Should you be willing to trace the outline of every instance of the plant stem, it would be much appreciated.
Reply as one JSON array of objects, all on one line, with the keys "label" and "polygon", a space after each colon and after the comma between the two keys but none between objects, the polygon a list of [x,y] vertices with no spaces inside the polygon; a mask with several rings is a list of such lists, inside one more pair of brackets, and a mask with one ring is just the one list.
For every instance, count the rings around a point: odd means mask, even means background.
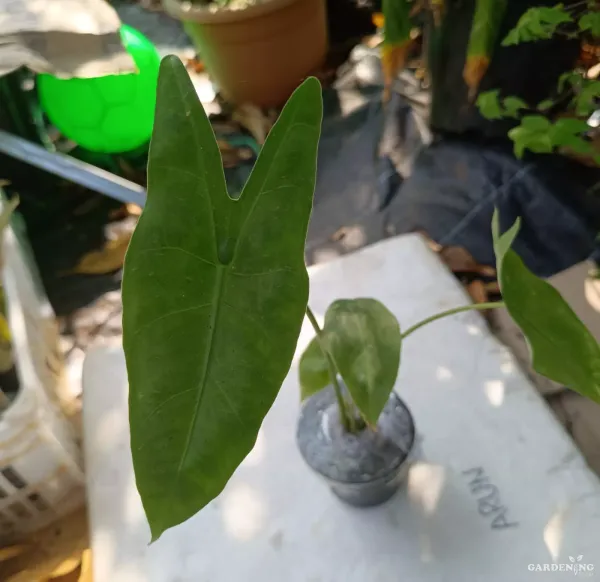
[{"label": "plant stem", "polygon": [[474,310],[483,310],[499,308],[504,306],[504,301],[499,301],[497,302],[493,302],[474,304],[451,309],[435,314],[420,321],[409,328],[402,334],[402,340],[403,340],[415,331],[431,322],[458,313]]},{"label": "plant stem", "polygon": [[327,362],[329,376],[334,389],[343,427],[347,431],[354,432],[355,428],[354,418],[349,414],[340,384],[338,380],[336,367],[332,358],[324,345],[322,330],[319,325],[314,314],[307,304],[306,313],[308,318],[317,336],[321,350]]}]

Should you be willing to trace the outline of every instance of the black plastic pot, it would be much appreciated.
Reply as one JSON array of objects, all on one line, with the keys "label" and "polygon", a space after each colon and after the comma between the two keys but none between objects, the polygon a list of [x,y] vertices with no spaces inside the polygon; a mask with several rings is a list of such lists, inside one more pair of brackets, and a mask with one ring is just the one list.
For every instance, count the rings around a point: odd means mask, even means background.
[{"label": "black plastic pot", "polygon": [[302,409],[297,429],[297,444],[304,459],[313,470],[325,478],[334,494],[343,501],[354,506],[365,507],[379,505],[392,497],[407,476],[413,450],[415,446],[415,426],[410,410],[393,391],[375,429],[365,429],[355,434],[346,432],[342,427],[333,388],[328,387],[307,400]]}]

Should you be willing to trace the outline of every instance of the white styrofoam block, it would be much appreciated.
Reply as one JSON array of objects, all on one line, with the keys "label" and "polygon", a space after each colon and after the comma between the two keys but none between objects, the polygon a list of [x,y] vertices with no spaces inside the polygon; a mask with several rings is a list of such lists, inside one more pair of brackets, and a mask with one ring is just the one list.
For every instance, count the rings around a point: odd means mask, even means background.
[{"label": "white styrofoam block", "polygon": [[[150,533],[134,483],[129,445],[126,373],[122,351],[112,347],[89,353],[84,366],[84,431],[95,582],[238,582],[242,580],[270,582],[443,582],[516,582],[542,579],[571,580],[573,572],[542,573],[528,570],[533,565],[570,564],[569,556],[584,556],[581,563],[595,565],[600,576],[600,483],[537,393],[517,367],[510,353],[489,333],[481,315],[472,312],[444,319],[413,334],[403,346],[401,368],[396,388],[412,409],[421,439],[419,458],[411,469],[407,485],[392,501],[375,509],[345,507],[304,464],[294,442],[299,403],[296,361],[261,429],[257,444],[218,499],[189,521],[169,531],[149,547]],[[311,268],[311,307],[321,318],[329,304],[337,298],[370,296],[381,300],[398,316],[402,329],[437,311],[465,304],[469,300],[463,290],[417,236],[389,240],[327,264]],[[297,357],[313,334],[305,324],[299,343]]]}]

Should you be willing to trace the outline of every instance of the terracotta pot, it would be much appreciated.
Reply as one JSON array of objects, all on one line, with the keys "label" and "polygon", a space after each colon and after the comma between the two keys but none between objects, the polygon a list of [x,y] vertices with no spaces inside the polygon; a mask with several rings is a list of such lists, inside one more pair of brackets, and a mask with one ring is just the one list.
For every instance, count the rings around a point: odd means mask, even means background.
[{"label": "terracotta pot", "polygon": [[316,70],[323,62],[327,49],[327,33],[325,7],[325,0],[267,0],[263,3],[236,10],[226,8],[213,10],[206,7],[172,0],[163,0],[166,11],[172,16],[184,22],[185,29],[196,45],[208,71],[227,100],[234,103],[252,103],[262,107],[281,106],[304,78]]}]

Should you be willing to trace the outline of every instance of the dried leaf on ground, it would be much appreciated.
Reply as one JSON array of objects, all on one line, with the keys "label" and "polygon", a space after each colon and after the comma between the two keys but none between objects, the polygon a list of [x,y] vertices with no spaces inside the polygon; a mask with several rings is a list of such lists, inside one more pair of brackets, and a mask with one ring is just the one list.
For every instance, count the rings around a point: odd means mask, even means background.
[{"label": "dried leaf on ground", "polygon": [[486,303],[488,300],[488,295],[484,283],[480,280],[476,279],[469,283],[466,287],[468,292],[474,303]]},{"label": "dried leaf on ground", "polygon": [[496,270],[492,267],[477,263],[473,256],[463,247],[455,246],[448,246],[441,248],[438,252],[441,259],[453,273],[466,273],[470,272],[476,274],[486,277],[496,277]]},{"label": "dried leaf on ground", "polygon": [[425,240],[430,249],[438,255],[451,272],[459,274],[469,273],[492,278],[496,277],[496,271],[494,267],[478,263],[465,247],[455,246],[443,246],[431,239],[425,231],[419,230],[418,232]]},{"label": "dried leaf on ground", "polygon": [[217,141],[221,155],[223,166],[225,168],[232,168],[238,166],[239,164],[252,159],[254,154],[249,148],[243,147],[236,147],[225,140],[219,139]]},{"label": "dried leaf on ground", "polygon": [[5,562],[18,556],[22,554],[29,549],[27,545],[22,544],[18,544],[2,548],[0,548],[0,563]]},{"label": "dried leaf on ground", "polygon": [[87,274],[96,275],[107,274],[121,269],[123,265],[125,256],[132,234],[131,232],[122,232],[118,238],[108,240],[102,250],[90,252],[83,256],[75,268],[64,274]]},{"label": "dried leaf on ground", "polygon": [[109,217],[112,220],[120,220],[126,218],[130,216],[135,216],[137,217],[141,215],[142,209],[140,206],[134,203],[127,203],[114,210],[110,212]]},{"label": "dried leaf on ground", "polygon": [[5,582],[46,582],[56,576],[62,576],[78,567],[81,561],[82,554],[89,545],[88,526],[86,508],[82,508],[62,518],[41,530],[30,535],[24,542],[25,550],[18,553],[11,559],[0,561],[0,581]]},{"label": "dried leaf on ground", "polygon": [[372,14],[371,19],[373,24],[378,28],[383,28],[384,24],[384,17],[383,13],[379,12],[376,12]]},{"label": "dried leaf on ground", "polygon": [[232,119],[250,132],[250,133],[260,145],[264,144],[266,138],[271,128],[273,123],[270,117],[263,112],[259,107],[251,104],[243,104],[235,108],[232,114]]},{"label": "dried leaf on ground", "polygon": [[186,59],[185,62],[186,69],[190,70],[197,74],[205,72],[205,66],[203,61],[196,56]]}]

